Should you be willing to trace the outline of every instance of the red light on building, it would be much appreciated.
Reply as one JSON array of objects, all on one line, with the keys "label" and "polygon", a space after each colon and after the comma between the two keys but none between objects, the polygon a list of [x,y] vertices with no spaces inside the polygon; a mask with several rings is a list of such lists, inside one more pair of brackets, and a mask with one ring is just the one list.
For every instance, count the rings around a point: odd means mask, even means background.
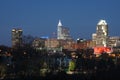
[{"label": "red light on building", "polygon": [[94,47],[94,54],[98,54],[107,53],[111,53],[112,51],[113,50],[109,47]]},{"label": "red light on building", "polygon": [[108,47],[105,47],[104,50],[106,53],[111,53],[112,52],[112,48]]},{"label": "red light on building", "polygon": [[94,47],[94,54],[102,54],[104,51],[103,47]]}]

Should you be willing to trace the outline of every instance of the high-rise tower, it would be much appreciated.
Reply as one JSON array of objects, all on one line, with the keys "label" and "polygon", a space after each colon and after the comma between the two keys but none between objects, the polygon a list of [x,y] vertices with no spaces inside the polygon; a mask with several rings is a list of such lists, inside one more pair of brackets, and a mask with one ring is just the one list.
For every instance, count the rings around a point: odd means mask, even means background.
[{"label": "high-rise tower", "polygon": [[12,29],[12,47],[20,47],[22,44],[22,33],[23,33],[22,29]]},{"label": "high-rise tower", "polygon": [[106,47],[108,44],[108,25],[105,20],[100,20],[97,25],[96,32],[96,46],[102,46]]},{"label": "high-rise tower", "polygon": [[63,39],[64,40],[71,39],[70,34],[69,28],[63,26],[60,20],[59,21],[57,28],[57,39]]},{"label": "high-rise tower", "polygon": [[59,21],[57,28],[57,39],[61,39],[62,37],[62,24],[60,20]]}]

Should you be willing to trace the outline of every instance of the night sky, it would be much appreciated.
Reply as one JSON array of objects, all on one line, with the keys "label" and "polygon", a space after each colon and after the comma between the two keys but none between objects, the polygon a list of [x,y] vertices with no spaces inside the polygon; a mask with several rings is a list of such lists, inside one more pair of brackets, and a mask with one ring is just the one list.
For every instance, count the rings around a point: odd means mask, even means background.
[{"label": "night sky", "polygon": [[62,24],[70,29],[71,35],[74,39],[78,38],[78,37],[82,38],[91,39],[92,37],[92,33],[95,33],[96,31],[96,26],[99,21],[99,20],[104,19],[108,23],[109,29],[109,35],[112,36],[120,36],[120,0],[0,0],[0,45],[4,45],[11,46],[11,30],[14,28],[19,28],[23,29],[23,34],[26,35],[31,35],[35,37],[47,36],[51,37],[52,35],[52,33],[56,32],[59,19],[61,20]]}]

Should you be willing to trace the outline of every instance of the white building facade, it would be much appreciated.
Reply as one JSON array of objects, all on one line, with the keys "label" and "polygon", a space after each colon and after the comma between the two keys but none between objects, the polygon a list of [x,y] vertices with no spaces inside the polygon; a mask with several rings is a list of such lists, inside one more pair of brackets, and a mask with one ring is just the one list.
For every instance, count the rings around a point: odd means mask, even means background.
[{"label": "white building facade", "polygon": [[97,32],[92,35],[93,39],[96,43],[96,46],[100,46],[107,47],[108,45],[108,38],[109,40],[108,33],[108,25],[105,20],[100,20],[97,25],[96,31]]},{"label": "white building facade", "polygon": [[63,26],[60,20],[59,21],[57,28],[57,39],[68,40],[66,39],[71,39],[69,28]]}]

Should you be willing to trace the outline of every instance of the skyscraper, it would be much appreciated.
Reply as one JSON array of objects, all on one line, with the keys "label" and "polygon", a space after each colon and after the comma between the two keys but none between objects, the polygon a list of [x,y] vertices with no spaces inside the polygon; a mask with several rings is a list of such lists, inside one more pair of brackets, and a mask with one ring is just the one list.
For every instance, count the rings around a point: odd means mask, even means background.
[{"label": "skyscraper", "polygon": [[62,39],[62,24],[60,20],[59,21],[57,28],[57,39]]},{"label": "skyscraper", "polygon": [[57,28],[57,39],[63,39],[64,40],[71,39],[70,34],[69,28],[63,26],[60,20],[59,21]]},{"label": "skyscraper", "polygon": [[12,47],[20,47],[22,44],[22,33],[23,33],[22,29],[12,29]]},{"label": "skyscraper", "polygon": [[96,37],[94,34],[94,41],[96,41],[96,46],[104,46],[104,47],[108,46],[108,25],[105,20],[100,20],[97,25],[96,32]]}]

